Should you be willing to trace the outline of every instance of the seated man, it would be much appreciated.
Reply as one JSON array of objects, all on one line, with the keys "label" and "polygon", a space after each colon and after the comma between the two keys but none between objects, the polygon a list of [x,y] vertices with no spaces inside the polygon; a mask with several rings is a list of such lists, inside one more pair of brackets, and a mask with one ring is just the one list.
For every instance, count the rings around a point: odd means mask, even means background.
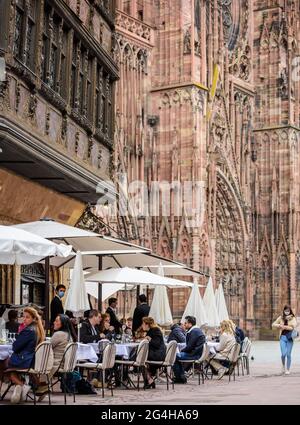
[{"label": "seated man", "polygon": [[175,341],[178,343],[185,343],[186,341],[186,334],[184,328],[184,323],[177,323],[179,324],[174,324],[171,328],[171,332],[168,338],[167,342]]},{"label": "seated man", "polygon": [[174,382],[177,383],[186,383],[187,381],[185,376],[183,364],[179,360],[196,360],[200,358],[202,354],[204,343],[205,345],[206,340],[205,336],[201,329],[196,326],[196,318],[192,316],[186,316],[185,319],[184,326],[187,332],[186,337],[186,346],[181,352],[177,354],[175,363],[173,367],[175,377]]},{"label": "seated man", "polygon": [[98,342],[101,339],[99,326],[101,318],[101,315],[98,310],[89,310],[89,315],[87,320],[82,322],[81,324],[80,333],[80,342],[84,343],[85,344]]}]

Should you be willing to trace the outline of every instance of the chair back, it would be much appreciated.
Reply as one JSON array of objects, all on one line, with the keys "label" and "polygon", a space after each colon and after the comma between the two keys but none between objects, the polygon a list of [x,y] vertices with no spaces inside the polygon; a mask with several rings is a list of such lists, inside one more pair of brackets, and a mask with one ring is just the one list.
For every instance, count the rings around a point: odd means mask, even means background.
[{"label": "chair back", "polygon": [[237,362],[240,352],[240,346],[241,348],[240,344],[237,343],[232,349],[229,356],[229,360],[234,364]]},{"label": "chair back", "polygon": [[67,345],[65,349],[59,370],[59,372],[69,373],[70,372],[74,371],[77,361],[77,357],[78,343],[76,343],[72,342]]},{"label": "chair back", "polygon": [[103,353],[102,364],[102,368],[105,369],[110,369],[114,367],[116,354],[116,344],[109,342],[105,347]]},{"label": "chair back", "polygon": [[249,342],[249,338],[247,337],[245,337],[242,344],[242,348],[241,352],[244,353],[246,352],[246,348],[247,348]]},{"label": "chair back", "polygon": [[104,340],[100,340],[98,344],[98,350],[100,357],[103,354],[104,350],[105,349],[108,344],[109,346],[110,341],[107,339],[102,339]]},{"label": "chair back", "polygon": [[246,348],[245,346],[245,350],[244,352],[247,357],[251,356],[250,355],[252,344],[252,343],[248,338],[248,342]]},{"label": "chair back", "polygon": [[210,348],[208,344],[206,342],[203,347],[202,355],[201,356],[197,362],[201,363],[205,361],[209,356],[210,352]]},{"label": "chair back", "polygon": [[42,374],[48,374],[51,370],[53,366],[54,360],[54,356],[52,347],[50,341],[46,341],[41,343],[36,347],[35,354],[35,358],[34,369],[35,373]]},{"label": "chair back", "polygon": [[134,365],[137,366],[145,366],[145,363],[148,357],[149,347],[149,342],[146,340],[144,340],[140,342],[138,347],[136,361],[135,359]]},{"label": "chair back", "polygon": [[177,343],[176,341],[172,341],[167,344],[166,355],[164,362],[164,365],[167,366],[173,366],[175,362],[176,358],[177,350]]}]

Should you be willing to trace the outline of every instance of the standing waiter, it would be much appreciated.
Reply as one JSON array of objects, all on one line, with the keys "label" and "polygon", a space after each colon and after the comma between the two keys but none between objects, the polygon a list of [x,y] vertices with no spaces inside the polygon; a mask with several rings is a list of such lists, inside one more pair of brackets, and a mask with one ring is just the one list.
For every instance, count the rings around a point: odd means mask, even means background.
[{"label": "standing waiter", "polygon": [[66,287],[64,285],[60,284],[56,287],[55,291],[55,295],[50,305],[50,317],[51,315],[50,322],[51,329],[52,327],[54,322],[56,318],[59,314],[64,314],[64,310],[63,305],[61,300],[64,296],[66,291]]}]

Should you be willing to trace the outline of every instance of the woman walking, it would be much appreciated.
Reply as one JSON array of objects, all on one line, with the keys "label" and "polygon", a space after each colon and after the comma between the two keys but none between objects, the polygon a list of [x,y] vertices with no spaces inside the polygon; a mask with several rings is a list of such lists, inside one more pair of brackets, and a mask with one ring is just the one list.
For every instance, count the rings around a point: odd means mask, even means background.
[{"label": "woman walking", "polygon": [[[293,346],[293,342],[292,333],[294,329],[295,329],[297,325],[297,321],[295,316],[290,306],[285,304],[282,315],[278,317],[272,325],[272,327],[279,329],[280,333],[280,345],[281,351],[282,369],[282,373],[288,375],[290,374],[291,360],[291,354]],[[287,357],[287,365],[285,364]]]}]

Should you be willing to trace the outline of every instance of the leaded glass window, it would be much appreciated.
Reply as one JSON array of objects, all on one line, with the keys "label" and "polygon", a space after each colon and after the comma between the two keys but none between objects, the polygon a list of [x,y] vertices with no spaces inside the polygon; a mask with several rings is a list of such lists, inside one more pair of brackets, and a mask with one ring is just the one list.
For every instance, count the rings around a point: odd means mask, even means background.
[{"label": "leaded glass window", "polygon": [[29,68],[33,69],[34,67],[35,46],[36,26],[36,12],[37,4],[36,0],[24,1],[26,0],[18,0],[16,4],[15,24],[14,43],[14,55]]}]

